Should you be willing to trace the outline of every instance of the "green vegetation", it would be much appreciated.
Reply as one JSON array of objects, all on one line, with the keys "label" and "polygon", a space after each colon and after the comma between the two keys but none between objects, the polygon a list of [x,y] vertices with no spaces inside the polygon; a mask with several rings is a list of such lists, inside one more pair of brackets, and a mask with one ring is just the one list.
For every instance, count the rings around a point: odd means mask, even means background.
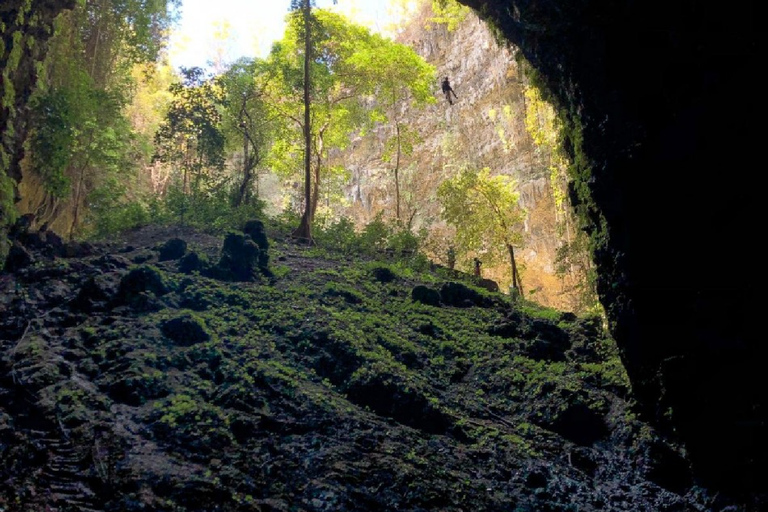
[{"label": "green vegetation", "polygon": [[451,31],[455,30],[458,26],[466,17],[471,10],[464,5],[460,4],[454,0],[432,0],[431,3],[435,16],[428,20],[432,23],[443,24]]},{"label": "green vegetation", "polygon": [[[514,252],[523,248],[519,225],[523,215],[508,172],[473,161],[462,135],[447,121],[440,125],[443,147],[429,155],[415,154],[436,138],[411,120],[435,110],[436,69],[410,47],[376,34],[333,11],[315,8],[312,2],[292,1],[286,31],[265,59],[217,60],[213,69],[170,69],[161,52],[175,5],[161,2],[85,0],[56,19],[55,32],[31,105],[30,131],[26,139],[29,209],[35,214],[35,226],[44,225],[71,239],[106,239],[116,232],[149,224],[180,223],[222,234],[253,218],[269,219],[270,226],[293,225],[293,234],[306,230],[304,239],[335,249],[404,254],[423,267],[429,260],[467,271],[478,256],[495,280],[522,294],[521,271]],[[523,85],[525,113],[505,100],[501,135],[509,152],[522,144],[512,132],[521,112],[538,157],[549,155],[553,188],[560,208],[564,208],[565,160],[557,117],[537,90]],[[453,1],[422,2],[420,14],[453,30],[465,20],[469,9]],[[580,270],[590,272],[584,239],[574,239],[560,250],[563,280]],[[355,144],[367,145],[376,162],[349,164],[347,156]],[[15,191],[13,180],[0,185],[0,194],[10,197]],[[559,217],[568,233],[579,233],[564,214]]]},{"label": "green vegetation", "polygon": [[443,205],[443,215],[446,221],[456,226],[457,233],[456,240],[459,254],[470,254],[481,255],[491,263],[502,255],[509,258],[512,278],[512,287],[520,296],[524,295],[513,246],[519,246],[522,240],[522,226],[526,213],[518,205],[519,194],[516,189],[516,183],[509,176],[501,175],[491,176],[490,169],[485,168],[478,172],[467,169],[462,170],[457,176],[444,182],[438,190],[438,195]]}]

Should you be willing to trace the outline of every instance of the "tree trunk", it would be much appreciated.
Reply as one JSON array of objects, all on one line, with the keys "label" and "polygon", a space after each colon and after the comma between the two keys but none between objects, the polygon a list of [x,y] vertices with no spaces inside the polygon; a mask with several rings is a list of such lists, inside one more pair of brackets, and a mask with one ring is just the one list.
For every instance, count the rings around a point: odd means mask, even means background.
[{"label": "tree trunk", "polygon": [[73,219],[70,227],[69,238],[71,242],[74,238],[74,234],[79,222],[79,218],[81,198],[81,194],[84,181],[86,164],[80,168],[80,171],[73,200]]},{"label": "tree trunk", "polygon": [[507,248],[509,253],[512,272],[512,284],[513,288],[517,290],[521,299],[523,296],[523,290],[522,285],[518,271],[514,253],[514,249],[511,244],[507,244]]},{"label": "tree trunk", "polygon": [[400,212],[400,200],[399,177],[399,172],[401,156],[401,136],[400,127],[399,123],[396,123],[396,135],[397,151],[395,168],[394,172],[395,176],[396,200],[396,218],[399,222],[401,217]]},{"label": "tree trunk", "polygon": [[304,0],[303,10],[304,12],[305,42],[304,73],[304,132],[305,152],[304,156],[305,178],[305,206],[301,221],[297,229],[293,231],[292,236],[302,240],[309,244],[312,244],[311,229],[311,145],[310,108],[310,70],[311,48],[310,25],[310,0]]},{"label": "tree trunk", "polygon": [[314,178],[312,186],[311,204],[310,213],[310,222],[314,222],[315,217],[316,213],[319,203],[320,179],[320,170],[319,165],[314,171]]},{"label": "tree trunk", "polygon": [[247,132],[244,131],[243,152],[243,179],[239,188],[238,196],[236,197],[234,207],[239,207],[246,202],[247,191],[252,178],[251,173],[251,164],[249,160],[248,149],[249,142]]}]

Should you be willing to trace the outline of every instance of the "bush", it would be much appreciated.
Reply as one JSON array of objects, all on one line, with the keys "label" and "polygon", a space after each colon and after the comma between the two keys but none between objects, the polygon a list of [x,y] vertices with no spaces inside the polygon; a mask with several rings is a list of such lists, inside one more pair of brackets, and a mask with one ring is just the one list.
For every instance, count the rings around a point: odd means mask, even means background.
[{"label": "bush", "polygon": [[380,211],[376,216],[373,221],[366,225],[359,236],[360,244],[360,248],[365,252],[372,254],[386,250],[388,246],[388,241],[394,230],[382,218],[382,214]]},{"label": "bush", "polygon": [[354,223],[344,216],[342,218],[324,228],[318,229],[315,238],[317,243],[323,247],[330,249],[336,250],[345,254],[356,252],[360,247],[360,240],[355,230]]},{"label": "bush", "polygon": [[99,205],[92,207],[86,219],[83,229],[88,237],[103,238],[115,233],[144,225],[149,223],[151,219],[149,210],[143,202],[139,201],[134,201],[126,203],[102,207]]}]

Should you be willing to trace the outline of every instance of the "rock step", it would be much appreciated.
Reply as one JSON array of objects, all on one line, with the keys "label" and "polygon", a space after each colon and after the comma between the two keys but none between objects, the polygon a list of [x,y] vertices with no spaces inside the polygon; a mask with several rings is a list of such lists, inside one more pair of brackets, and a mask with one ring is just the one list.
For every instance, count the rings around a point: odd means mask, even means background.
[{"label": "rock step", "polygon": [[74,451],[74,446],[70,441],[53,438],[46,439],[41,439],[49,448],[57,450],[65,451],[69,452]]},{"label": "rock step", "polygon": [[72,461],[66,460],[67,461],[53,459],[48,461],[48,467],[55,470],[60,471],[73,471],[78,472],[82,469],[82,464],[76,460]]},{"label": "rock step", "polygon": [[50,449],[57,452],[64,453],[77,453],[74,447],[68,442],[51,442],[46,442],[46,446]]},{"label": "rock step", "polygon": [[94,503],[89,501],[84,501],[68,499],[64,502],[54,501],[52,504],[61,512],[104,512],[104,510]]},{"label": "rock step", "polygon": [[74,499],[83,500],[92,500],[96,498],[95,494],[89,489],[79,483],[67,484],[61,483],[63,484],[51,484],[49,488],[53,496],[70,500]]},{"label": "rock step", "polygon": [[52,470],[49,468],[45,468],[42,473],[41,476],[45,479],[50,483],[58,482],[67,483],[82,481],[82,477],[81,477],[75,472],[59,472]]}]

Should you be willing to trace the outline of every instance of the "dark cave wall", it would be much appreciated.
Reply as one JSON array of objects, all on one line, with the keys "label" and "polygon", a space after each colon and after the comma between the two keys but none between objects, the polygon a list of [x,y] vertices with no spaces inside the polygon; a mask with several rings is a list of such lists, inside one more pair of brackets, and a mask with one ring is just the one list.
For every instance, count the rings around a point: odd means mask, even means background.
[{"label": "dark cave wall", "polygon": [[758,253],[752,241],[758,239],[758,160],[757,78],[758,60],[753,2],[738,0],[719,7],[700,1],[650,1],[458,0],[476,11],[531,61],[568,123],[569,146],[574,162],[572,191],[580,218],[592,238],[599,292],[643,412],[669,433],[680,436],[687,445],[696,475],[705,483],[739,491],[761,490],[754,474],[766,463],[766,407],[761,376],[767,351],[756,340]]},{"label": "dark cave wall", "polygon": [[0,5],[0,213],[0,271],[5,261],[8,249],[7,233],[17,214],[15,204],[18,199],[18,184],[22,178],[20,163],[24,155],[23,146],[27,131],[27,105],[31,94],[37,83],[38,70],[37,66],[45,57],[48,40],[53,33],[53,21],[62,10],[74,8],[75,0],[1,0]]}]

